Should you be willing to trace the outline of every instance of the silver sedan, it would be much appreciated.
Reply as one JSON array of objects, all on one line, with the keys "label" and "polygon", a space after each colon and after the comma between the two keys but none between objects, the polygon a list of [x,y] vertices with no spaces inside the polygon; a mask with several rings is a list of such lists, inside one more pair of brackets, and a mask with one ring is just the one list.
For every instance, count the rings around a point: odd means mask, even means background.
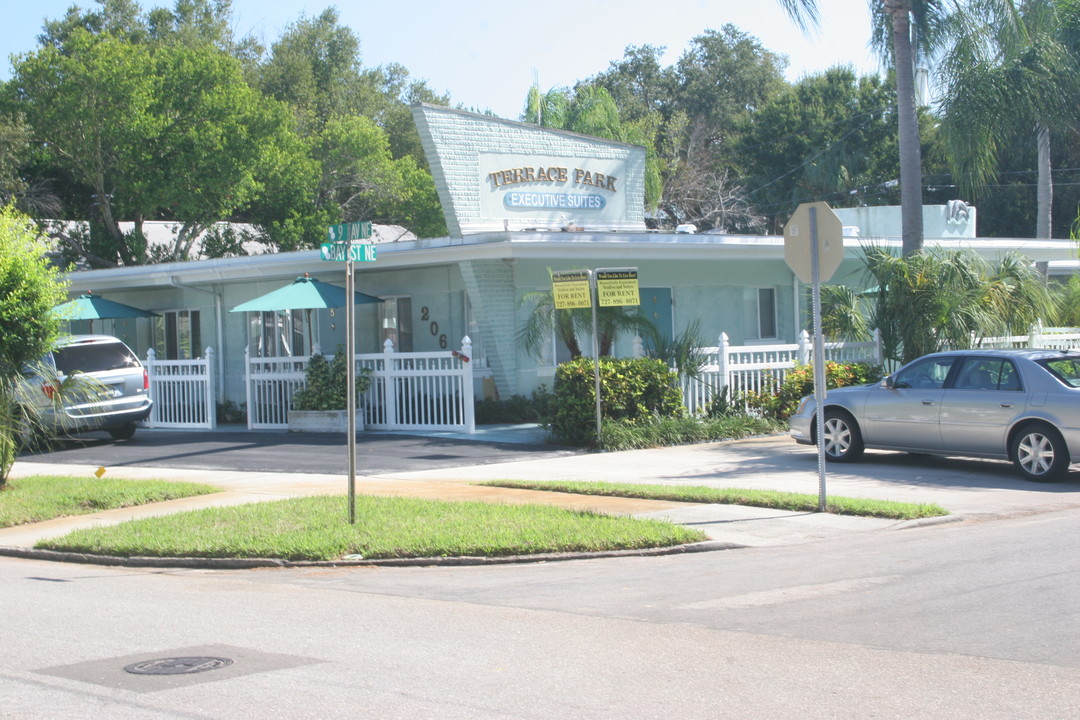
[{"label": "silver sedan", "polygon": [[[824,446],[826,459],[843,463],[857,460],[867,448],[934,454],[1011,460],[1022,475],[1032,481],[1053,481],[1065,477],[1072,458],[1080,458],[1080,351],[1034,350],[974,350],[937,353],[918,358],[876,384],[828,390],[824,406]],[[816,410],[813,396],[807,396],[790,420],[791,435],[798,443],[816,444]]]}]

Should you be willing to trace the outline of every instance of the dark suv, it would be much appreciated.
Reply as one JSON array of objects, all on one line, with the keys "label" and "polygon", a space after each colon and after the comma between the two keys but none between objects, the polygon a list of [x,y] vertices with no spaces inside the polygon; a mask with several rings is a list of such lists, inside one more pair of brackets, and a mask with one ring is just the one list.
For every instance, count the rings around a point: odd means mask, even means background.
[{"label": "dark suv", "polygon": [[[50,406],[43,406],[41,414],[45,431],[50,434],[67,434],[101,430],[109,432],[114,439],[128,439],[134,435],[137,422],[144,420],[150,415],[152,403],[149,394],[149,381],[147,371],[127,345],[115,337],[100,335],[69,336],[48,355],[45,361],[54,367],[57,377],[61,380],[79,372],[90,378],[90,390],[80,394],[80,398],[58,410]],[[47,395],[51,387],[43,386],[43,390]]]}]

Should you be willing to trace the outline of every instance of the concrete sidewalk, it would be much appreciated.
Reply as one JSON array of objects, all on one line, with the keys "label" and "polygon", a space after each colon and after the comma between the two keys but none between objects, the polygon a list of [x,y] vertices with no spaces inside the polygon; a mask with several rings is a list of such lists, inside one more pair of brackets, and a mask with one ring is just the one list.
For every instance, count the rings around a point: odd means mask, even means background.
[{"label": "concrete sidewalk", "polygon": [[[928,521],[903,522],[817,513],[798,513],[740,506],[702,505],[485,487],[469,484],[484,479],[585,480],[766,489],[817,494],[819,486],[816,452],[780,436],[742,441],[562,457],[475,466],[357,477],[357,493],[442,499],[516,503],[546,503],[569,508],[645,517],[658,517],[701,529],[715,540],[740,547],[789,544],[924,524]],[[1038,485],[1020,480],[1008,464],[868,453],[867,463],[827,467],[827,495],[941,504],[952,513],[949,520],[1028,514],[1080,506],[1080,485],[1073,479],[1057,485]],[[30,547],[41,538],[60,536],[75,528],[98,526],[200,507],[229,505],[315,494],[345,494],[348,477],[331,475],[123,467],[106,468],[109,477],[172,479],[208,483],[224,489],[221,493],[132,508],[126,508],[0,530],[0,546]],[[91,475],[97,467],[16,462],[12,477],[44,474]]]}]

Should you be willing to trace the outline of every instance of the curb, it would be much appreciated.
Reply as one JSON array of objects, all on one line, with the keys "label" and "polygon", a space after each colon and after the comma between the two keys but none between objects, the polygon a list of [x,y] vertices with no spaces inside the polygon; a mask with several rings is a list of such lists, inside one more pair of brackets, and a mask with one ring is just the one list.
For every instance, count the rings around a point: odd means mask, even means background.
[{"label": "curb", "polygon": [[891,530],[901,530],[921,527],[925,527],[963,522],[969,518],[963,515],[946,515],[927,518],[921,518],[902,521],[888,528]]},{"label": "curb", "polygon": [[426,557],[420,558],[352,559],[347,558],[327,561],[294,561],[272,558],[166,557],[126,557],[67,552],[8,546],[0,546],[0,556],[60,562],[130,567],[236,570],[267,568],[342,567],[406,567],[429,566],[467,566],[529,563],[623,557],[646,557],[740,549],[748,546],[740,544],[722,541],[707,541],[698,543],[666,547],[587,552],[548,553],[494,557],[484,556]]}]

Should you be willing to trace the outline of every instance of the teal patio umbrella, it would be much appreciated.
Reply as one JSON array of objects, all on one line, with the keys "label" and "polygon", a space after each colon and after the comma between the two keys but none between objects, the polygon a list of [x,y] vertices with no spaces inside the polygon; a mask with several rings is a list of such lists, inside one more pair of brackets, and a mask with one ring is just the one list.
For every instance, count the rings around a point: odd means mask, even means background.
[{"label": "teal patio umbrella", "polygon": [[[266,294],[233,307],[229,312],[272,312],[282,310],[306,310],[309,339],[309,348],[312,344],[310,314],[310,310],[344,307],[347,302],[347,291],[343,288],[312,278],[306,273],[290,284]],[[381,303],[382,299],[359,292],[354,292],[354,304]]]},{"label": "teal patio umbrella", "polygon": [[65,320],[90,320],[90,329],[93,333],[93,320],[151,317],[158,314],[114,301],[108,300],[89,291],[75,299],[55,307],[54,312]]},{"label": "teal patio umbrella", "polygon": [[[269,312],[283,310],[303,309],[307,310],[344,307],[347,302],[347,294],[345,289],[310,277],[306,274],[288,285],[234,307],[229,312]],[[354,304],[364,304],[383,302],[379,298],[356,291]]]}]

